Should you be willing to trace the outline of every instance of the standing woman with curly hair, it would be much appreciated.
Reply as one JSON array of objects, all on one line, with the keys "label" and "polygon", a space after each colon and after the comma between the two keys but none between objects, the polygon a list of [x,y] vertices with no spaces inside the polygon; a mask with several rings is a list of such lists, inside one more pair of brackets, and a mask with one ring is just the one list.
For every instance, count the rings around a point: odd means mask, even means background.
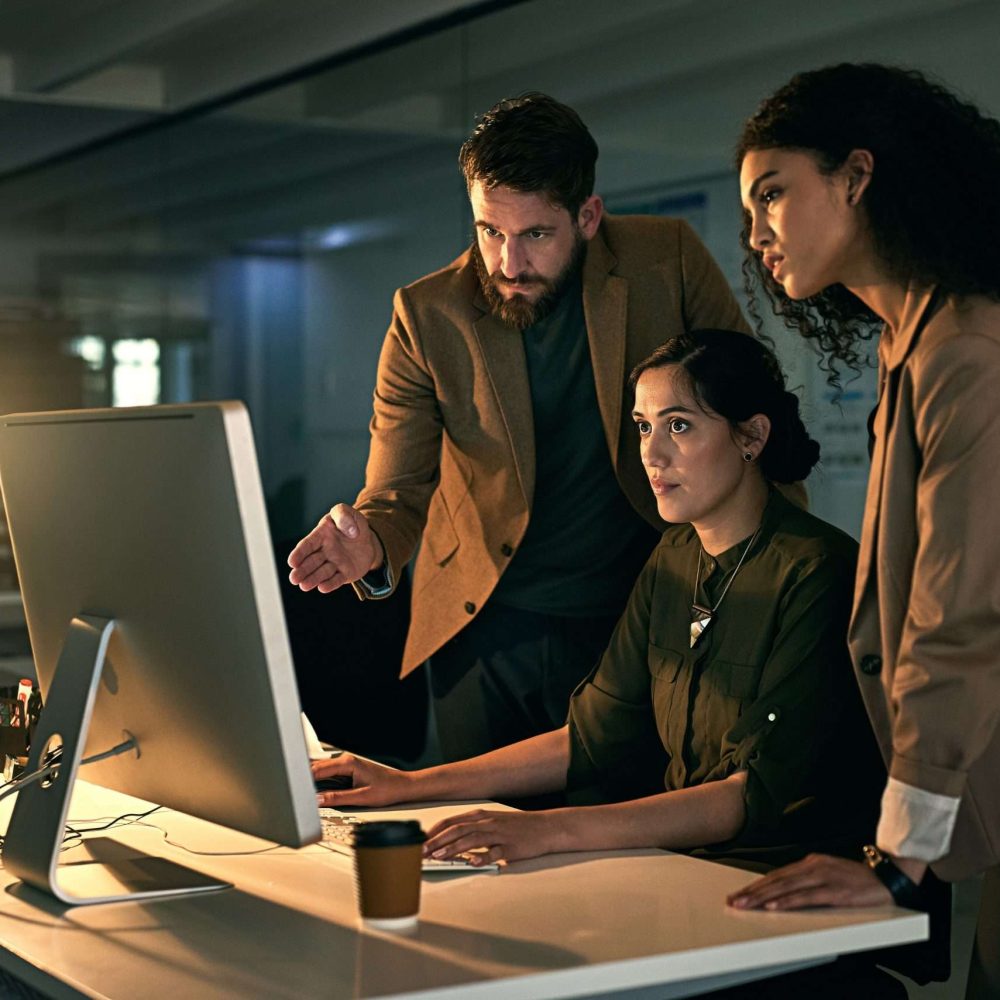
[{"label": "standing woman with curly hair", "polygon": [[815,905],[920,904],[928,866],[947,881],[987,872],[967,996],[1000,997],[1000,550],[1000,140],[1000,123],[916,72],[877,65],[844,64],[798,75],[764,102],[744,126],[737,152],[745,217],[746,273],[752,301],[762,289],[775,313],[817,347],[832,384],[838,385],[844,367],[858,371],[867,354],[861,340],[878,335],[879,396],[871,427],[873,449],[849,642],[858,680],[889,770],[875,844],[864,847],[867,865],[818,855],[776,871],[730,899],[733,906],[781,909]]}]

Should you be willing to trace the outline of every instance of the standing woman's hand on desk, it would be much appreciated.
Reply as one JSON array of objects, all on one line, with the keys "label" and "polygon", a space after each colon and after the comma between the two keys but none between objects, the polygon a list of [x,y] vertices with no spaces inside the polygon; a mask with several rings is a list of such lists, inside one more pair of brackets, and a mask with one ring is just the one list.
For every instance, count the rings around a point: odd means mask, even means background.
[{"label": "standing woman's hand on desk", "polygon": [[326,807],[386,805],[415,800],[419,796],[426,797],[426,793],[417,791],[413,772],[406,772],[346,753],[332,759],[314,760],[311,764],[314,780],[335,777],[351,778],[352,787],[341,790],[317,792],[318,806]]},{"label": "standing woman's hand on desk", "polygon": [[728,897],[727,902],[731,907],[743,909],[790,910],[806,907],[827,906],[876,906],[892,904],[893,900],[888,890],[867,865],[842,858],[819,854],[810,854],[803,860],[778,868]]}]

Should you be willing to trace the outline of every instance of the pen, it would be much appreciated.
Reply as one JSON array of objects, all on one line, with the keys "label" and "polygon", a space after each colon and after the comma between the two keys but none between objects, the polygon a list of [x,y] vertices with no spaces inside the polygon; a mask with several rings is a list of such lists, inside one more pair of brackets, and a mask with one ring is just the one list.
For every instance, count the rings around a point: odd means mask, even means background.
[{"label": "pen", "polygon": [[[25,728],[28,726],[28,702],[31,696],[33,685],[30,679],[22,678],[19,683],[16,698],[21,704],[24,723]],[[20,725],[18,718],[15,714],[12,720],[12,725]]]}]

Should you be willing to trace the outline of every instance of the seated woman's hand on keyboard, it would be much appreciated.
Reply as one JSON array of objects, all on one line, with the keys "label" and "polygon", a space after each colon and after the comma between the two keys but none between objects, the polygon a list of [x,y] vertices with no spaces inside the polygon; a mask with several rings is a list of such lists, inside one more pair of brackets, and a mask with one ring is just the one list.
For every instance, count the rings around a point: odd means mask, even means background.
[{"label": "seated woman's hand on keyboard", "polygon": [[562,815],[569,810],[557,810],[513,812],[477,809],[444,819],[430,829],[423,853],[436,860],[445,860],[461,855],[467,857],[470,864],[479,865],[493,862],[521,860],[572,848],[563,828]]}]

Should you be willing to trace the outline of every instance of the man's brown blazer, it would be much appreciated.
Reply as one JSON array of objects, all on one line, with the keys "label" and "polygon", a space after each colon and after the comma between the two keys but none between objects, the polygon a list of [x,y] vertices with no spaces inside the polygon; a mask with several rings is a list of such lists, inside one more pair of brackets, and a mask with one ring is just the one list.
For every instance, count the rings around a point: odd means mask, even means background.
[{"label": "man's brown blazer", "polygon": [[[423,536],[413,575],[411,623],[401,673],[411,672],[466,625],[484,605],[525,533],[531,513],[535,467],[531,396],[521,334],[493,317],[481,292],[469,250],[450,265],[398,291],[378,367],[366,484],[356,502],[383,543],[392,579],[396,581]],[[638,512],[660,530],[663,526],[641,464],[626,382],[630,370],[656,347],[685,330],[705,327],[747,329],[731,290],[715,262],[686,223],[657,217],[607,216],[588,246],[583,275],[583,305],[599,407],[610,457],[622,490]]]}]

